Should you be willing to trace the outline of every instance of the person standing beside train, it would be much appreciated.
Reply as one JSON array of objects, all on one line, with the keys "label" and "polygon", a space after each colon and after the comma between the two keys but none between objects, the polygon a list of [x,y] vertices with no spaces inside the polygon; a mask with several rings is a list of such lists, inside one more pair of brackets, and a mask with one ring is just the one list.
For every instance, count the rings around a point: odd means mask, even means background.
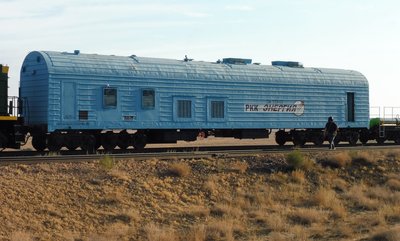
[{"label": "person standing beside train", "polygon": [[327,137],[330,145],[329,144],[329,149],[335,150],[336,149],[335,146],[334,141],[337,134],[338,128],[337,124],[334,121],[332,116],[331,115],[328,119],[328,121],[325,126],[324,132],[324,136]]}]

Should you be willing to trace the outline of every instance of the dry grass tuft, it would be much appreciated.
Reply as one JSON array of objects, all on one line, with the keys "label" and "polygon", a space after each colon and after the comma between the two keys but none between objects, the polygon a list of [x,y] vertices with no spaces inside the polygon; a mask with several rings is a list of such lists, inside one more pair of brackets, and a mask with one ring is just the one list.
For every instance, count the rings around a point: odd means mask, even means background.
[{"label": "dry grass tuft", "polygon": [[175,230],[171,228],[161,227],[158,226],[154,224],[147,224],[144,229],[146,234],[146,236],[148,241],[174,241],[179,240],[179,236],[177,235]]},{"label": "dry grass tuft", "polygon": [[293,238],[288,240],[304,241],[306,241],[310,240],[308,231],[309,227],[305,227],[302,225],[294,225],[291,229],[290,231],[292,235]]},{"label": "dry grass tuft", "polygon": [[185,209],[184,214],[189,216],[198,217],[208,217],[210,213],[210,209],[204,206],[197,205],[193,205]]},{"label": "dry grass tuft", "polygon": [[288,180],[288,176],[287,173],[279,172],[275,173],[273,173],[269,176],[268,180],[274,185],[279,186],[287,184]]},{"label": "dry grass tuft", "polygon": [[191,168],[187,163],[183,162],[175,162],[171,164],[170,164],[167,171],[168,174],[173,176],[182,177],[186,177],[190,175],[191,173]]},{"label": "dry grass tuft", "polygon": [[378,232],[373,235],[367,240],[374,241],[399,241],[400,239],[400,227],[396,227],[398,228],[395,228],[383,231]]},{"label": "dry grass tuft", "polygon": [[184,240],[191,241],[205,241],[207,236],[206,235],[206,227],[203,225],[195,225],[197,226],[192,226],[189,232],[185,238]]},{"label": "dry grass tuft", "polygon": [[214,221],[209,224],[206,228],[206,239],[204,240],[215,240],[215,241],[219,240],[228,241],[232,241],[234,240],[233,231],[233,225],[232,221],[228,220],[217,220],[219,221]]},{"label": "dry grass tuft", "polygon": [[239,217],[242,215],[242,211],[239,209],[230,205],[224,204],[216,204],[216,205],[212,207],[210,211],[211,215],[219,217],[227,217],[225,216],[234,217]]},{"label": "dry grass tuft", "polygon": [[378,211],[379,215],[383,216],[385,219],[387,221],[391,223],[399,223],[400,221],[400,206],[398,205],[383,205]]},{"label": "dry grass tuft", "polygon": [[398,173],[389,173],[388,175],[387,173],[387,178],[390,179],[395,179],[400,181],[400,174]]},{"label": "dry grass tuft", "polygon": [[[268,239],[265,240],[281,241],[285,241],[289,240],[286,235],[282,234],[284,233],[276,232],[270,232],[268,235]],[[261,240],[263,240],[262,238]]]},{"label": "dry grass tuft", "polygon": [[13,241],[33,241],[34,239],[31,234],[24,232],[20,231],[16,231],[18,232],[15,232],[11,235],[10,240]]},{"label": "dry grass tuft", "polygon": [[101,199],[99,203],[105,205],[118,205],[124,202],[124,197],[123,193],[119,190],[113,190],[113,191],[106,193],[102,199]]},{"label": "dry grass tuft", "polygon": [[400,191],[400,180],[394,178],[390,178],[386,183],[387,186],[391,189],[396,191]]},{"label": "dry grass tuft", "polygon": [[274,200],[272,200],[271,193],[263,188],[251,188],[251,189],[237,197],[234,201],[234,204],[238,207],[244,210],[254,210],[254,208],[258,208],[266,206],[271,206],[274,204]]},{"label": "dry grass tuft", "polygon": [[116,179],[127,182],[131,181],[131,176],[125,171],[117,169],[112,169],[109,173],[110,176]]},{"label": "dry grass tuft", "polygon": [[204,183],[202,187],[202,190],[206,192],[209,195],[213,195],[217,193],[218,191],[217,180],[215,176],[208,178]]},{"label": "dry grass tuft", "polygon": [[355,185],[349,189],[345,196],[351,201],[354,203],[355,207],[360,208],[358,209],[373,210],[377,210],[380,205],[379,201],[370,198],[365,195],[364,190],[366,189],[364,185]]},{"label": "dry grass tuft", "polygon": [[139,223],[139,222],[141,219],[141,217],[138,211],[134,209],[126,209],[128,210],[123,210],[122,213],[119,214],[114,216],[116,220],[119,220],[128,224],[131,223]]},{"label": "dry grass tuft", "polygon": [[389,159],[391,161],[395,161],[400,159],[400,151],[396,150],[391,150],[387,152],[386,153],[386,159]]},{"label": "dry grass tuft", "polygon": [[304,208],[298,208],[300,209],[293,210],[288,216],[290,220],[296,224],[305,225],[311,225],[311,224],[320,222],[323,218],[323,216],[322,212],[319,211],[314,209]]},{"label": "dry grass tuft", "polygon": [[376,163],[376,158],[373,158],[375,157],[370,154],[372,153],[366,152],[353,152],[355,153],[351,153],[352,161],[353,164],[358,164],[364,166],[370,166]]},{"label": "dry grass tuft", "polygon": [[348,166],[351,164],[352,159],[348,152],[342,152],[328,157],[324,160],[320,161],[323,166],[328,166],[334,168],[340,168]]},{"label": "dry grass tuft", "polygon": [[393,194],[388,188],[380,186],[372,186],[374,187],[370,187],[365,191],[365,195],[370,198],[382,200],[388,201],[392,198]]},{"label": "dry grass tuft", "polygon": [[332,187],[337,191],[343,192],[347,190],[348,186],[348,183],[344,180],[340,178],[335,178],[332,182]]},{"label": "dry grass tuft", "polygon": [[296,183],[302,184],[306,182],[305,172],[302,170],[294,170],[291,174],[291,176],[292,180]]},{"label": "dry grass tuft", "polygon": [[350,240],[351,237],[354,237],[354,232],[352,228],[347,224],[343,222],[343,223],[338,224],[338,228],[337,226],[335,233],[337,233],[338,238],[341,238],[343,240]]},{"label": "dry grass tuft", "polygon": [[230,171],[240,173],[242,174],[246,172],[248,168],[248,163],[243,161],[237,161],[230,164],[229,169]]},{"label": "dry grass tuft", "polygon": [[312,197],[312,200],[311,200],[314,205],[322,206],[323,207],[328,207],[334,202],[337,200],[335,194],[332,190],[326,188],[320,187]]},{"label": "dry grass tuft", "polygon": [[276,232],[282,232],[286,230],[287,230],[288,226],[286,221],[281,215],[274,213],[276,214],[271,214],[266,216],[263,220],[264,224],[265,222],[266,227],[269,231]]},{"label": "dry grass tuft", "polygon": [[[105,231],[98,234],[91,235],[87,238],[91,241],[93,240],[100,241],[119,240],[124,241],[129,239],[126,237],[132,237],[137,234],[137,229],[128,225],[120,223],[115,223],[111,225],[105,230]],[[63,239],[61,240],[86,240],[86,239],[74,238],[73,236],[69,238],[64,237],[65,235],[63,234]]]},{"label": "dry grass tuft", "polygon": [[347,214],[347,212],[342,202],[338,199],[336,194],[333,190],[325,188],[321,188],[317,190],[317,191],[311,198],[311,203],[318,206],[332,210],[333,214],[334,217],[341,218],[345,217]]},{"label": "dry grass tuft", "polygon": [[332,211],[333,217],[336,218],[343,218],[347,217],[347,211],[343,203],[341,202],[340,202],[333,204],[330,208]]}]

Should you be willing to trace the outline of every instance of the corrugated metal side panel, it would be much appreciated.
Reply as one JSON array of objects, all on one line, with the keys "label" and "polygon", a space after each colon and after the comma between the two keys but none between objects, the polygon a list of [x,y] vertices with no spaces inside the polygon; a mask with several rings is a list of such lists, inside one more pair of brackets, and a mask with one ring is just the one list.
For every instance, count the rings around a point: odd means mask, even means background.
[{"label": "corrugated metal side panel", "polygon": [[48,60],[47,57],[38,52],[33,52],[28,54],[23,63],[20,75],[20,88],[21,92],[20,95],[25,101],[24,112],[25,122],[29,125],[48,124],[48,93],[49,95],[48,83],[49,75],[47,65]]},{"label": "corrugated metal side panel", "polygon": [[[64,122],[54,128],[66,128],[66,125],[79,129],[116,128],[131,128],[135,129],[150,128],[211,128],[321,128],[325,123],[328,116],[333,115],[340,126],[362,127],[368,125],[368,90],[364,87],[327,86],[306,86],[302,85],[266,84],[262,85],[258,84],[238,83],[231,85],[213,83],[212,85],[206,81],[199,81],[195,83],[189,81],[176,83],[172,85],[169,81],[132,79],[128,80],[114,79],[81,79],[74,76],[79,84],[77,96],[77,110],[89,110],[89,121]],[[301,116],[297,116],[287,113],[248,113],[244,111],[244,104],[265,103],[276,103],[291,104],[299,100],[305,101],[305,113]],[[207,121],[207,101],[208,97],[219,97],[226,98],[227,115],[224,122],[217,122]],[[175,121],[173,109],[175,97],[184,98],[192,98],[194,102],[194,112],[193,121]],[[118,108],[109,110],[102,108],[102,100],[101,91],[104,86],[111,82],[111,87],[118,87]],[[154,88],[156,92],[156,108],[151,110],[142,110],[140,100],[141,90],[145,88]],[[346,92],[355,92],[356,110],[356,122],[346,123]],[[131,116],[135,118],[131,121],[123,121],[124,116]]]},{"label": "corrugated metal side panel", "polygon": [[[206,81],[191,82],[179,81],[179,85],[175,84],[173,89],[158,81],[151,84],[157,86],[160,91],[165,92],[160,99],[160,103],[161,121],[182,128],[321,128],[325,123],[328,116],[334,116],[341,127],[366,127],[368,124],[369,113],[368,92],[368,87],[362,86],[349,87],[336,85],[329,86],[305,85],[299,84],[295,85],[281,84],[261,84],[237,83],[230,85],[223,83],[210,83]],[[196,101],[195,122],[188,123],[184,122],[180,123],[173,123],[173,115],[171,106],[177,103],[172,102],[174,96],[186,97],[196,96]],[[305,111],[303,115],[299,116],[289,113],[276,113],[244,112],[244,104],[292,104],[297,101],[304,101],[305,105]],[[227,116],[225,122],[208,122],[204,119],[207,115],[206,100],[209,97],[227,97]],[[356,118],[356,122],[346,122],[346,92],[354,92],[356,105],[355,112]]]},{"label": "corrugated metal side panel", "polygon": [[[60,129],[108,129],[106,128],[119,129],[131,128],[134,126],[128,125],[133,122],[137,123],[137,118],[138,114],[136,110],[138,105],[139,91],[136,86],[134,89],[131,82],[126,79],[122,80],[118,78],[105,78],[93,76],[70,75],[61,74],[53,76],[53,82],[73,81],[76,85],[76,111],[88,111],[88,118],[84,120],[79,120],[79,115],[77,114],[75,120],[59,119],[59,110],[57,107],[49,109],[49,116],[52,116],[54,121],[49,124],[49,131]],[[117,108],[103,108],[103,89],[106,87],[117,88]],[[60,102],[61,109],[63,109],[63,104],[68,103],[68,96],[63,96]]]}]

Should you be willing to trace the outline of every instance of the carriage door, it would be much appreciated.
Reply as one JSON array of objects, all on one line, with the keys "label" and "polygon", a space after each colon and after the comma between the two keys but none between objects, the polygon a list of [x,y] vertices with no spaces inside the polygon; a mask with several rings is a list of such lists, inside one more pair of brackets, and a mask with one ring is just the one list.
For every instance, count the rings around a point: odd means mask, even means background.
[{"label": "carriage door", "polygon": [[355,103],[354,92],[348,92],[347,95],[347,122],[354,122],[355,120]]},{"label": "carriage door", "polygon": [[75,109],[76,107],[75,102],[76,98],[75,83],[69,82],[65,82],[63,83],[62,94],[62,116],[63,120],[74,120],[75,118]]}]

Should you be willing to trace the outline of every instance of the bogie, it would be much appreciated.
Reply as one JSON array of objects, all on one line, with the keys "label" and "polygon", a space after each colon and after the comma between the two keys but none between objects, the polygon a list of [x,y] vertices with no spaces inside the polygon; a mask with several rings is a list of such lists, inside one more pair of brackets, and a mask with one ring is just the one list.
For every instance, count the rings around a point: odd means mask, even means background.
[{"label": "bogie", "polygon": [[38,151],[44,151],[46,149],[47,145],[47,139],[45,134],[38,133],[40,134],[33,134],[32,139],[32,144],[33,148],[34,148]]}]

